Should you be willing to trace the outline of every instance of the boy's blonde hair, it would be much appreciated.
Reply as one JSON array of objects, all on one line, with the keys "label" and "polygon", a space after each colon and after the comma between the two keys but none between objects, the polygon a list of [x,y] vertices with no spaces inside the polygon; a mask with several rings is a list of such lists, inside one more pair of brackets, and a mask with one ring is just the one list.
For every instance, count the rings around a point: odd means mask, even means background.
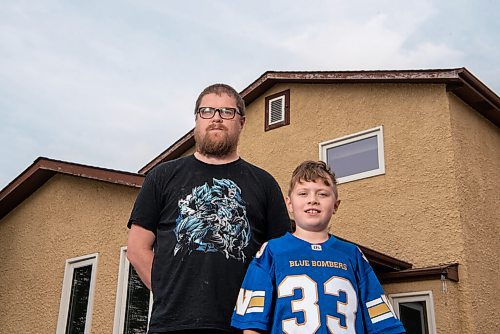
[{"label": "boy's blonde hair", "polygon": [[337,199],[338,199],[337,182],[335,174],[325,162],[321,161],[304,161],[293,171],[290,183],[288,193],[289,197],[291,193],[296,184],[302,181],[309,182],[314,182],[318,179],[324,181],[327,186],[331,186]]}]

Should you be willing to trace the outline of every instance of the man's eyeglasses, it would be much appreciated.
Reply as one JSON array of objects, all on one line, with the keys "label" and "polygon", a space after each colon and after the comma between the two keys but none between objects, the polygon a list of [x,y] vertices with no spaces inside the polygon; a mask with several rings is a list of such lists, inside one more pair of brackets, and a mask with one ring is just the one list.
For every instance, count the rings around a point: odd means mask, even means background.
[{"label": "man's eyeglasses", "polygon": [[206,119],[212,119],[217,111],[222,119],[228,120],[233,119],[237,112],[240,116],[241,114],[237,108],[225,108],[227,107],[220,108],[204,107],[200,107],[197,111],[201,118]]}]

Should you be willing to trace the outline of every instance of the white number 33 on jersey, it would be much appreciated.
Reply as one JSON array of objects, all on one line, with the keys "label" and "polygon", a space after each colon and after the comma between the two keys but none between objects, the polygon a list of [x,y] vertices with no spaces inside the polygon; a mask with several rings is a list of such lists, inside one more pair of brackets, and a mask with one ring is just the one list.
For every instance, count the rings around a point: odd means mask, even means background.
[{"label": "white number 33 on jersey", "polygon": [[[284,333],[292,334],[314,334],[321,326],[320,312],[318,304],[318,288],[317,283],[308,276],[304,275],[287,276],[278,287],[278,298],[289,297],[294,295],[294,290],[298,289],[302,290],[302,299],[298,300],[293,300],[291,303],[292,312],[303,312],[305,321],[299,324],[296,318],[286,319],[282,321],[282,328]],[[327,321],[326,325],[331,333],[339,334],[348,333],[355,333],[355,327],[356,313],[358,306],[358,302],[357,295],[350,281],[341,277],[334,276],[325,282],[322,288],[324,294],[339,296],[342,290],[346,295],[347,303],[337,302],[337,312],[345,315],[345,326],[342,326],[339,318],[327,314]]]}]

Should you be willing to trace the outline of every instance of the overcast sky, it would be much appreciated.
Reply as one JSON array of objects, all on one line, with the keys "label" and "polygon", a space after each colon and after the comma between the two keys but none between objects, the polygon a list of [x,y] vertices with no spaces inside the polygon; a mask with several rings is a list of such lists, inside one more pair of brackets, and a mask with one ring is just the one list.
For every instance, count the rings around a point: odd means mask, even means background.
[{"label": "overcast sky", "polygon": [[96,166],[135,172],[194,127],[193,111],[195,98],[203,88],[215,82],[226,82],[241,91],[266,71],[363,70],[391,70],[465,67],[496,93],[500,93],[500,2],[495,0],[343,1],[288,0],[256,1],[215,0],[204,1],[120,0],[52,1],[0,0],[0,189],[6,186],[39,156]]}]

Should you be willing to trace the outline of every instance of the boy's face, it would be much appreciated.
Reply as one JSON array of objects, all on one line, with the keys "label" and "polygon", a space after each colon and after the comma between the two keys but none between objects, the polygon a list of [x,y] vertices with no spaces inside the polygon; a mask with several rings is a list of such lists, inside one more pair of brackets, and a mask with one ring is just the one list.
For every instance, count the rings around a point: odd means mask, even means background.
[{"label": "boy's face", "polygon": [[332,186],[326,185],[322,179],[318,179],[313,182],[307,182],[300,180],[294,186],[290,194],[286,199],[288,210],[294,217],[297,229],[300,229],[311,232],[322,232],[327,230],[329,221],[332,216],[338,209],[340,202],[336,197]]}]

